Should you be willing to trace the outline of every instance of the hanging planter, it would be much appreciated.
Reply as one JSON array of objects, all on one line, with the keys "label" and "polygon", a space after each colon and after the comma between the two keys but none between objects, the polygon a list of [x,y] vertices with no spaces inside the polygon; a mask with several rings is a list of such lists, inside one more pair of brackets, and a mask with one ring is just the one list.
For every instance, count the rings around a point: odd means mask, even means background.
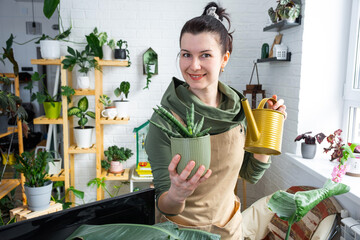
[{"label": "hanging planter", "polygon": [[46,118],[52,119],[56,119],[59,118],[61,111],[61,102],[44,102],[43,104]]}]

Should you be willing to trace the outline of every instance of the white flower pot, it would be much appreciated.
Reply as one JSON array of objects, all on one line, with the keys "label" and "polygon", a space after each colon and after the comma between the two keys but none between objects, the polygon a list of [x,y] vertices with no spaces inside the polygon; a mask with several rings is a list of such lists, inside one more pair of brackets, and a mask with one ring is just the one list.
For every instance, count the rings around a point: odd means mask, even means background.
[{"label": "white flower pot", "polygon": [[360,177],[360,154],[358,153],[354,153],[355,158],[351,158],[349,157],[346,163],[346,164],[348,167],[348,169],[346,173],[347,175]]},{"label": "white flower pot", "polygon": [[40,42],[40,47],[41,55],[43,59],[59,59],[60,57],[60,42],[57,40],[43,40],[41,41]]},{"label": "white flower pot", "polygon": [[90,80],[88,76],[79,76],[77,79],[77,84],[79,89],[89,89],[90,87]]},{"label": "white flower pot", "polygon": [[154,74],[156,69],[156,65],[154,64],[148,64],[149,68],[149,72]]},{"label": "white flower pot", "polygon": [[114,58],[114,53],[112,49],[107,45],[103,45],[102,47],[103,55],[103,60],[113,60]]},{"label": "white flower pot", "polygon": [[81,148],[90,148],[92,144],[92,135],[94,127],[90,126],[85,126],[84,130],[80,127],[75,127],[74,130],[74,136],[76,145]]},{"label": "white flower pot", "polygon": [[127,100],[122,100],[124,101],[118,100],[116,100],[114,101],[117,112],[117,117],[120,118],[125,118],[129,116],[128,110],[129,108],[129,101]]}]

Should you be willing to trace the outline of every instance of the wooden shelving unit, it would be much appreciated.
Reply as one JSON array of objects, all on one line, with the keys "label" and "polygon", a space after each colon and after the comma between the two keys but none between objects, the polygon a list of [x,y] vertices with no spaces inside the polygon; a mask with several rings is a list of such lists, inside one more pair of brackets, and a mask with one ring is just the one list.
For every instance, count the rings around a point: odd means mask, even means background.
[{"label": "wooden shelving unit", "polygon": [[[69,156],[69,151],[68,153],[69,145],[69,140],[68,135],[69,129],[67,113],[68,106],[67,101],[67,96],[61,96],[62,104],[62,116],[57,119],[49,119],[44,116],[39,117],[34,119],[34,124],[55,124],[62,125],[63,129],[63,133],[64,153],[63,157],[64,167],[60,172],[61,173],[50,175],[49,178],[53,181],[64,181],[64,186],[66,190],[70,187],[70,183],[74,183],[74,181],[70,182],[70,175],[74,170],[70,169]],[[30,64],[39,65],[58,65],[61,69],[61,77],[60,81],[62,86],[67,86],[67,81],[68,75],[71,76],[67,70],[62,69],[61,64],[62,59],[32,59]],[[69,196],[67,196],[65,200],[69,201]]]},{"label": "wooden shelving unit", "polygon": [[[129,181],[129,169],[125,169],[125,171],[121,174],[111,174],[101,168],[101,159],[104,159],[103,135],[103,131],[104,125],[111,124],[127,124],[130,118],[123,118],[119,119],[117,118],[113,119],[113,120],[101,117],[101,113],[103,106],[99,101],[99,97],[103,94],[103,67],[128,67],[128,61],[110,60],[101,60],[98,58],[94,58],[97,60],[101,70],[95,70],[95,109],[96,117],[95,121],[96,137],[96,177],[99,178],[105,177],[107,181],[110,180]],[[97,200],[100,200],[104,198],[104,192],[101,188],[97,188]]]},{"label": "wooden shelving unit", "polygon": [[[21,184],[22,188],[22,192],[23,202],[25,205],[26,201],[26,197],[24,189],[25,178],[24,178],[23,174],[21,174],[20,179],[2,179],[0,186],[0,199],[2,198],[6,195],[16,187]],[[24,150],[23,143],[22,123],[21,120],[17,120],[17,127],[9,127],[7,132],[0,135],[0,138],[2,138],[9,135],[13,133],[14,131],[18,133],[18,146],[19,154],[22,154]],[[12,84],[14,84],[15,94],[16,96],[20,97],[20,93],[19,76],[16,75],[12,73],[6,73],[1,75],[5,76],[4,75],[10,79],[13,79]]]}]

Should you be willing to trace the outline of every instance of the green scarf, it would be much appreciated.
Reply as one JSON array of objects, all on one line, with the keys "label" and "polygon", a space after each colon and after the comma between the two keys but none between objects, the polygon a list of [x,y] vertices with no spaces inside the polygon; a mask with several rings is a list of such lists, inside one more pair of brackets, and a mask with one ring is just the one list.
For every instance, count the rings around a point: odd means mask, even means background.
[{"label": "green scarf", "polygon": [[199,121],[204,116],[204,123],[203,130],[211,126],[210,135],[219,134],[227,131],[240,124],[245,125],[245,115],[242,109],[240,100],[245,97],[243,95],[234,89],[219,81],[219,90],[221,94],[221,100],[218,108],[208,106],[201,101],[198,97],[188,90],[188,84],[174,77],[172,81],[163,96],[161,101],[161,105],[169,110],[173,111],[183,119],[186,119],[186,109],[190,110],[191,103],[194,103],[195,109],[195,121]]}]

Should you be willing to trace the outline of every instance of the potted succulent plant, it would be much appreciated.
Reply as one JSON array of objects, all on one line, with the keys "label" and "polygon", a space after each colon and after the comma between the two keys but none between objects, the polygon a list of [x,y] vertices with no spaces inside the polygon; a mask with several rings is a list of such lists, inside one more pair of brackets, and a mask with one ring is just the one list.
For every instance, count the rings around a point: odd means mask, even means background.
[{"label": "potted succulent plant", "polygon": [[186,166],[190,160],[195,160],[195,166],[191,173],[188,178],[190,178],[195,174],[197,170],[201,165],[205,165],[205,170],[204,175],[209,168],[211,159],[211,152],[210,135],[207,133],[210,131],[211,127],[201,131],[204,121],[204,117],[198,122],[194,124],[194,116],[195,112],[194,108],[194,104],[191,104],[190,112],[186,109],[186,122],[187,126],[183,126],[180,121],[176,119],[173,115],[164,108],[158,105],[158,109],[154,109],[155,112],[168,123],[169,123],[176,132],[150,120],[151,123],[163,131],[168,134],[171,140],[171,147],[172,157],[176,154],[180,154],[181,160],[177,167],[177,172],[180,174]]},{"label": "potted succulent plant", "polygon": [[[27,114],[25,110],[21,105],[22,101],[19,97],[15,95],[10,92],[0,90],[0,134],[2,133],[6,133],[8,130],[8,124],[9,118],[14,118],[16,117],[21,120],[25,120],[27,118]],[[0,77],[0,82],[9,83],[9,79],[5,77]]]},{"label": "potted succulent plant", "polygon": [[326,136],[323,133],[319,133],[314,136],[308,135],[312,133],[311,131],[309,132],[303,133],[296,137],[294,141],[299,141],[303,139],[304,139],[304,141],[301,145],[301,149],[302,157],[308,159],[312,159],[315,157],[317,145],[316,144],[317,141],[320,145]]},{"label": "potted succulent plant", "polygon": [[14,166],[17,171],[24,174],[25,180],[25,193],[27,197],[29,209],[35,211],[43,210],[49,207],[50,203],[51,193],[53,183],[47,177],[49,168],[48,163],[53,161],[53,157],[51,153],[46,151],[42,152],[38,152],[35,157],[34,152],[26,152],[26,151],[21,154],[21,156],[17,156],[17,164]]},{"label": "potted succulent plant", "polygon": [[125,118],[129,116],[128,112],[129,100],[124,100],[128,98],[128,96],[130,88],[130,83],[126,81],[122,81],[120,84],[120,86],[114,90],[114,95],[115,93],[116,97],[120,97],[120,100],[115,100],[114,102],[116,107],[117,113],[117,117],[121,118]]},{"label": "potted succulent plant", "polygon": [[90,70],[94,68],[101,70],[100,67],[95,59],[93,58],[89,45],[87,45],[84,50],[80,52],[77,50],[75,50],[70,47],[67,48],[67,50],[70,55],[66,55],[64,60],[62,61],[64,70],[65,69],[69,69],[67,70],[72,71],[75,66],[78,65],[79,67],[79,72],[83,74],[83,75],[78,77],[77,80],[78,87],[81,89],[88,89],[90,86],[90,81],[88,75],[87,75]]},{"label": "potted succulent plant", "polygon": [[122,147],[120,148],[115,145],[110,147],[105,151],[104,152],[105,157],[106,155],[106,160],[102,160],[101,164],[104,169],[107,170],[112,173],[119,173],[124,171],[124,169],[122,163],[123,162],[127,161],[133,154],[131,150],[132,149]]},{"label": "potted succulent plant", "polygon": [[99,101],[102,105],[103,104],[104,109],[101,112],[102,117],[109,118],[109,119],[113,119],[117,116],[117,112],[116,107],[112,105],[112,103],[111,98],[104,94],[99,97]]},{"label": "potted succulent plant", "polygon": [[88,117],[95,119],[95,113],[92,111],[87,111],[88,109],[88,100],[86,96],[84,96],[79,100],[77,108],[76,106],[72,107],[68,109],[68,116],[74,116],[74,115],[80,118],[78,122],[78,126],[74,128],[74,135],[77,146],[81,148],[90,148],[92,144],[92,136],[94,127],[92,126],[84,126],[86,125],[88,121]]},{"label": "potted succulent plant", "polygon": [[75,94],[75,90],[68,86],[62,86],[61,89],[61,93],[56,94],[53,96],[50,94],[43,80],[45,76],[45,74],[41,75],[37,72],[35,72],[31,77],[31,81],[29,81],[26,87],[23,87],[31,92],[33,89],[35,83],[38,82],[42,85],[43,89],[43,92],[37,92],[32,94],[31,97],[31,101],[37,100],[39,104],[43,104],[45,112],[45,116],[50,119],[56,119],[60,116],[61,108],[61,102],[60,95],[65,96],[67,97],[69,102],[71,102],[70,96],[74,95]]}]

